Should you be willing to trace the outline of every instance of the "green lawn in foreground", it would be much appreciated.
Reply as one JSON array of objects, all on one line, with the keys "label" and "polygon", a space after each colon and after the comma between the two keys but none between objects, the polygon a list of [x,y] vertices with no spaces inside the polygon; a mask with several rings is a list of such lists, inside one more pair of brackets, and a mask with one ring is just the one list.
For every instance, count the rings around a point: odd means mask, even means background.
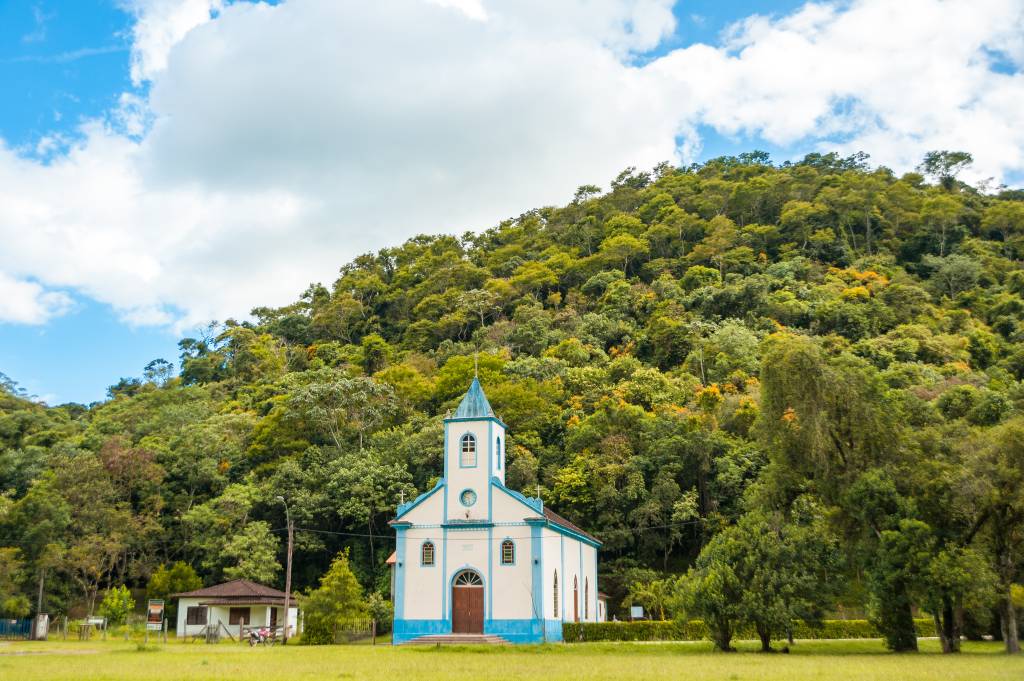
[{"label": "green lawn in foreground", "polygon": [[134,642],[92,642],[0,643],[0,679],[22,681],[73,679],[78,681],[109,680],[234,680],[265,679],[273,681],[351,679],[436,679],[478,681],[490,679],[650,679],[791,681],[845,679],[892,681],[940,680],[1021,681],[1024,677],[1024,656],[1009,657],[1002,654],[1000,644],[966,643],[964,653],[953,657],[937,654],[937,641],[923,640],[921,654],[895,655],[885,652],[879,640],[798,642],[791,654],[766,655],[753,652],[756,643],[740,643],[741,653],[716,654],[707,643],[644,644],[640,643],[555,645],[522,647],[404,648],[357,646],[251,648],[234,644],[216,645],[170,643],[153,651],[138,651]]}]

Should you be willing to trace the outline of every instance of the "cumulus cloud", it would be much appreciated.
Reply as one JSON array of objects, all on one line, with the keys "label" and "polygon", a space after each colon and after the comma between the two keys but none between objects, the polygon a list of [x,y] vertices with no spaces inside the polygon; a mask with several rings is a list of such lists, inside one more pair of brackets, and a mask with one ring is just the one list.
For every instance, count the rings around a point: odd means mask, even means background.
[{"label": "cumulus cloud", "polygon": [[46,290],[36,282],[15,279],[0,270],[0,320],[26,324],[41,324],[53,317],[63,313],[73,302],[64,292]]},{"label": "cumulus cloud", "polygon": [[43,160],[0,146],[0,294],[18,288],[18,306],[0,304],[0,321],[40,321],[67,308],[65,290],[111,304],[131,323],[188,325],[246,313],[253,305],[289,303],[310,281],[327,281],[351,257],[419,233],[481,229],[537,205],[564,201],[580,183],[603,183],[629,164],[647,168],[663,160],[690,162],[700,145],[699,126],[801,149],[862,150],[897,169],[910,168],[928,148],[963,148],[976,154],[978,173],[999,177],[1024,167],[1022,2],[1006,0],[868,0],[839,4],[810,4],[785,17],[751,17],[731,28],[718,45],[694,45],[651,58],[675,26],[670,0],[521,0],[515,3],[480,0],[375,1],[291,0],[275,6],[217,0],[123,0],[134,15],[131,77],[145,87],[124,95],[106,120],[89,122],[74,143],[54,142]]},{"label": "cumulus cloud", "polygon": [[184,38],[192,29],[209,21],[223,8],[224,0],[121,0],[121,5],[136,17],[132,30],[131,77],[136,86],[149,79],[166,68],[168,55],[172,47]]},{"label": "cumulus cloud", "polygon": [[720,47],[694,46],[673,52],[651,66],[675,85],[678,98],[698,104],[692,119],[726,134],[759,137],[782,147],[800,143],[849,152],[866,150],[874,160],[898,169],[911,168],[927,150],[941,148],[965,149],[975,154],[975,177],[1002,176],[1024,166],[1024,73],[1024,4],[1019,0],[900,0],[862,0],[849,5],[809,4],[791,15],[776,19],[754,16],[734,26]]}]

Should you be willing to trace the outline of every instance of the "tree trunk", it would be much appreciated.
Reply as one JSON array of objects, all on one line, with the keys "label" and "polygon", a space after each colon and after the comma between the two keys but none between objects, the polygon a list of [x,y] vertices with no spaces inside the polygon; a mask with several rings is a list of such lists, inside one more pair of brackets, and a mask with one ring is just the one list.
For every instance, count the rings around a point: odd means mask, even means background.
[{"label": "tree trunk", "polygon": [[731,646],[731,640],[732,634],[730,630],[720,628],[716,633],[715,640],[715,644],[722,652],[731,652],[734,650]]},{"label": "tree trunk", "polygon": [[945,636],[943,624],[942,620],[939,614],[937,612],[932,614],[936,633],[940,640],[940,644],[942,652],[945,653],[949,652]]},{"label": "tree trunk", "polygon": [[953,641],[954,652],[959,653],[961,649],[965,617],[965,613],[961,603],[952,609],[952,626],[951,633]]},{"label": "tree trunk", "polygon": [[866,254],[871,255],[871,215],[870,210],[865,213],[866,246]]},{"label": "tree trunk", "polygon": [[761,652],[772,652],[771,641],[771,635],[770,630],[768,627],[761,625],[757,625],[756,628],[761,644]]},{"label": "tree trunk", "polygon": [[45,577],[45,569],[40,569],[39,572],[38,585],[37,606],[36,613],[37,615],[43,612],[44,589]]},{"label": "tree trunk", "polygon": [[1001,633],[1005,644],[1005,649],[1008,654],[1015,654],[1020,652],[1020,647],[1018,633],[1018,626],[1015,608],[1010,597],[1008,589],[1004,594],[1000,604]]},{"label": "tree trunk", "polygon": [[895,652],[916,652],[918,648],[916,630],[910,601],[907,596],[905,586],[899,584],[888,596],[888,601],[883,603],[881,617],[883,621],[880,626],[885,634],[887,646]]}]

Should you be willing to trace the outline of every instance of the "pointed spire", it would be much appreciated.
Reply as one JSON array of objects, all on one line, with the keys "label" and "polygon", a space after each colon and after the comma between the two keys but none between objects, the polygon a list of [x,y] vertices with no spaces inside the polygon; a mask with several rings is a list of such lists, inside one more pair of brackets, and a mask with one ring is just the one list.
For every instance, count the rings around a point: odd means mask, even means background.
[{"label": "pointed spire", "polygon": [[484,393],[477,377],[474,378],[466,394],[460,403],[455,413],[454,418],[481,418],[495,416]]}]

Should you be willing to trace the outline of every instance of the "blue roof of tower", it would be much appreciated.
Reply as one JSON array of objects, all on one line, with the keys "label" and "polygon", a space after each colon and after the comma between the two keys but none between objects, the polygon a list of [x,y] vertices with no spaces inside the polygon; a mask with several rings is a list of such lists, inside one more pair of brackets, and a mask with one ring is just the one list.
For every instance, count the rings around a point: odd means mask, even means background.
[{"label": "blue roof of tower", "polygon": [[494,413],[483,391],[478,379],[474,378],[466,394],[460,403],[454,415],[454,418],[480,418],[493,417]]}]

